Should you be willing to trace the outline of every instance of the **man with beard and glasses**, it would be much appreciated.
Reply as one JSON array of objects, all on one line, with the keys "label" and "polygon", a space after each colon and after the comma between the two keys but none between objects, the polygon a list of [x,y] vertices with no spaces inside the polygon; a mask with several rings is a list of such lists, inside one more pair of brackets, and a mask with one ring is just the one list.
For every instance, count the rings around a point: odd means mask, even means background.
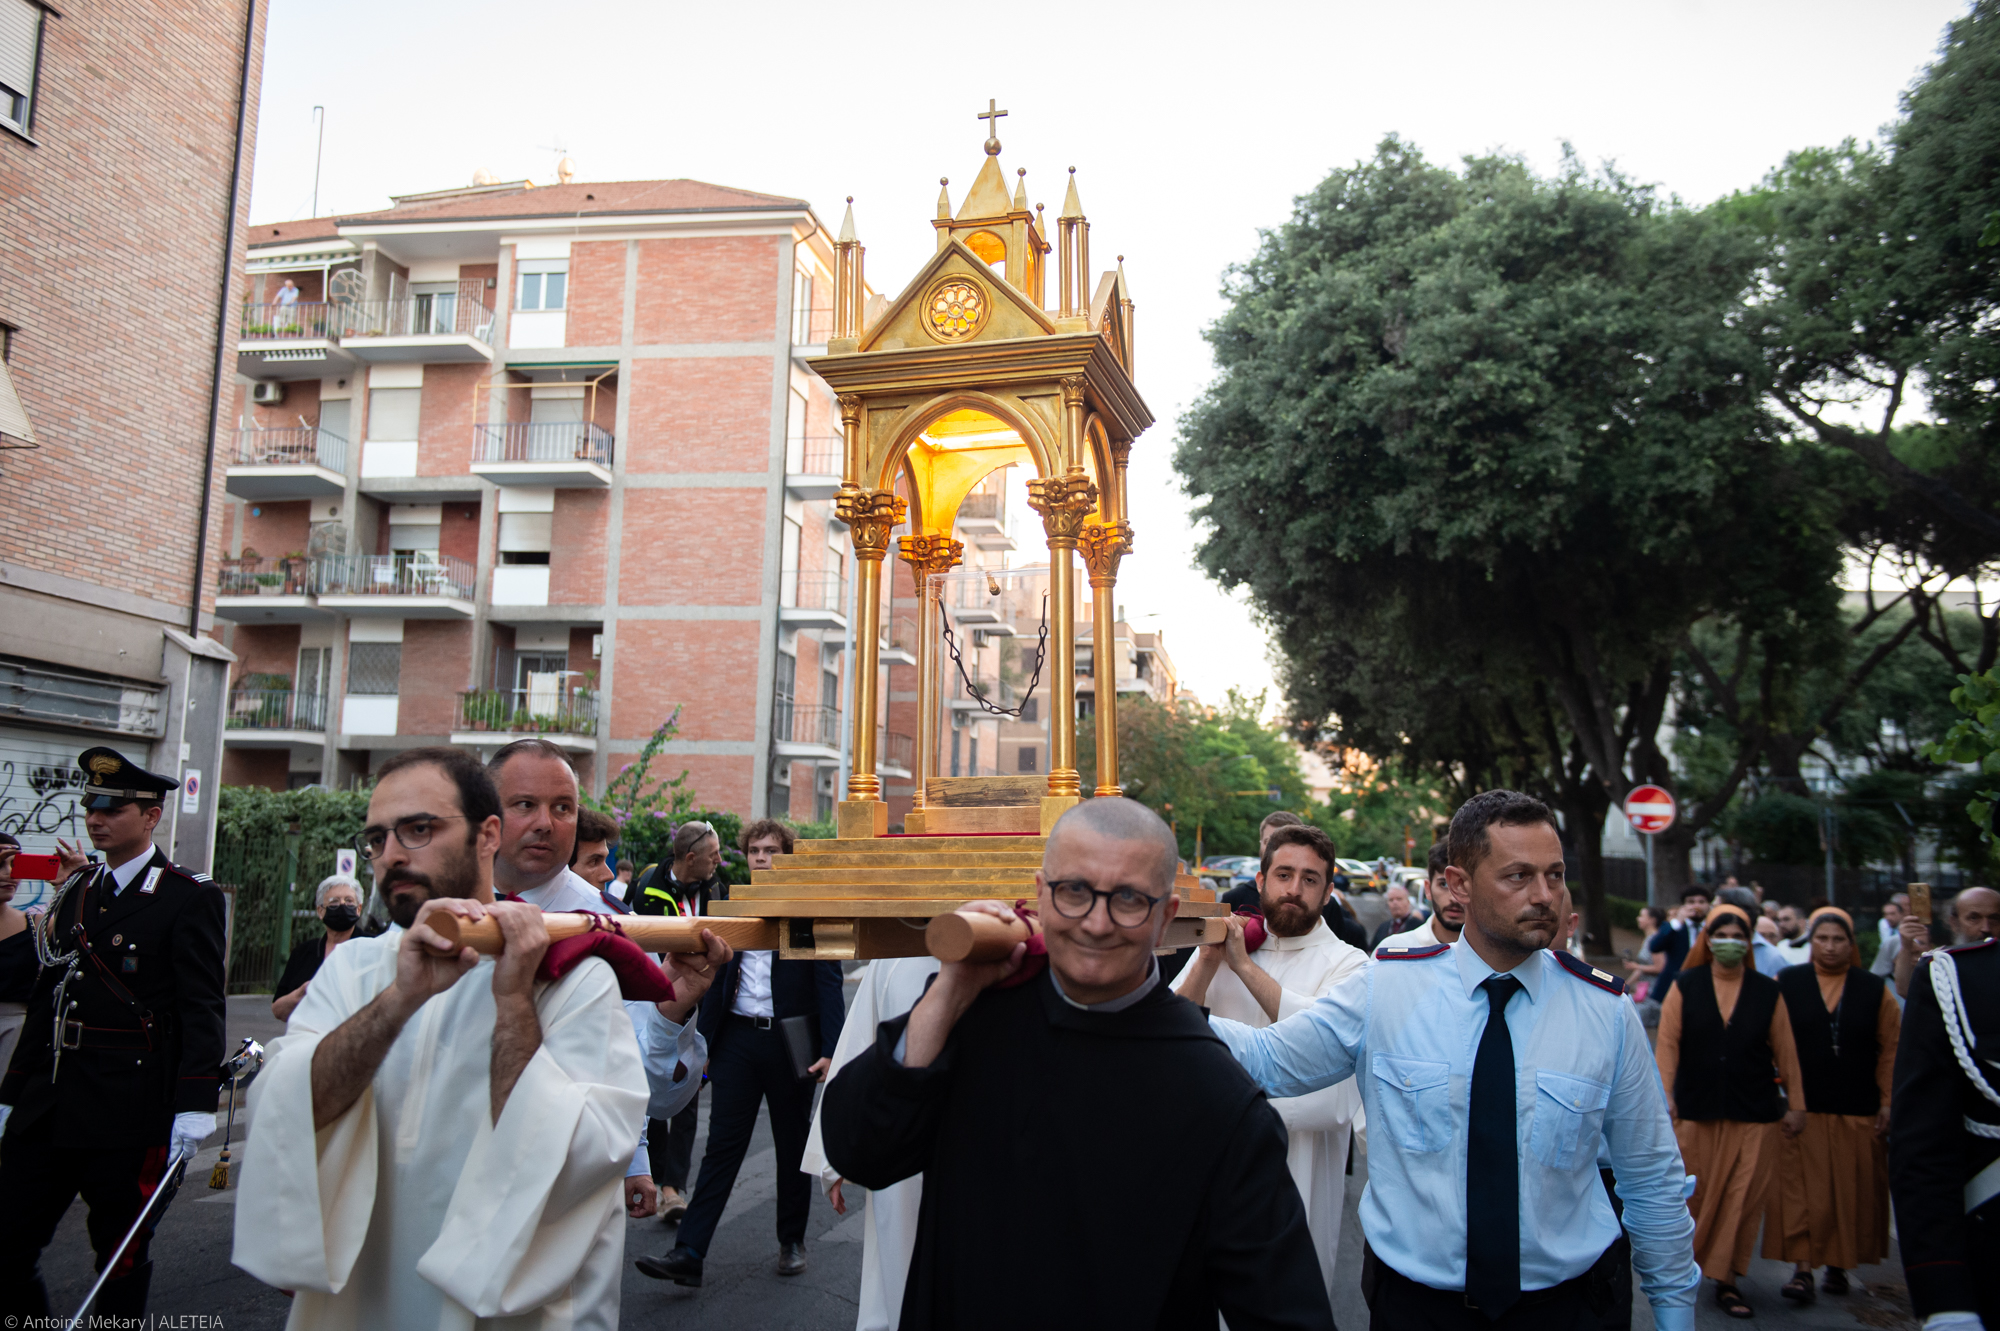
[{"label": "man with beard and glasses", "polygon": [[1450,888],[1448,872],[1448,842],[1441,840],[1433,843],[1428,853],[1427,873],[1428,877],[1427,891],[1431,905],[1431,915],[1415,928],[1385,938],[1373,951],[1379,956],[1383,948],[1427,947],[1438,944],[1450,945],[1458,940],[1464,924],[1466,904]]},{"label": "man with beard and glasses", "polygon": [[[486,764],[501,802],[501,843],[493,862],[496,888],[545,912],[617,913],[596,888],[571,867],[585,816],[601,838],[604,816],[580,808],[580,786],[564,751],[548,741],[531,737],[502,746]],[[667,972],[677,994],[672,1005],[628,999],[626,1006],[645,1060],[652,1108],[665,1110],[655,1117],[669,1119],[694,1100],[708,1056],[706,1041],[690,1021],[698,1000],[731,956],[727,945],[709,936],[710,954],[666,957]],[[638,1220],[658,1213],[660,1196],[651,1172],[646,1130],[642,1132],[625,1181],[627,1215]]]},{"label": "man with beard and glasses", "polygon": [[[1366,965],[1367,955],[1336,938],[1321,915],[1336,860],[1334,844],[1320,828],[1292,824],[1276,829],[1265,845],[1257,881],[1265,936],[1254,952],[1247,947],[1244,916],[1232,916],[1226,943],[1204,946],[1176,982],[1176,991],[1217,1015],[1257,1028],[1302,1011]],[[1345,1198],[1345,1169],[1354,1121],[1362,1102],[1352,1078],[1309,1094],[1272,1101],[1288,1133],[1287,1165],[1305,1206],[1308,1225],[1331,1301]]]},{"label": "man with beard and glasses", "polygon": [[[403,750],[378,771],[358,849],[371,864],[396,926],[380,937],[350,940],[329,956],[251,1088],[254,1120],[235,1217],[234,1263],[273,1287],[294,1292],[289,1327],[455,1327],[504,1318],[509,1328],[617,1326],[625,1224],[621,1187],[647,1107],[648,1084],[612,965],[590,955],[548,982],[536,976],[549,942],[540,911],[527,903],[495,901],[491,867],[503,833],[499,797],[485,769],[461,748]],[[431,923],[496,921],[505,944],[498,957],[454,947]]]},{"label": "man with beard and glasses", "polygon": [[1599,1148],[1615,1173],[1635,1265],[1661,1331],[1690,1331],[1700,1275],[1692,1253],[1693,1222],[1683,1197],[1684,1171],[1648,1040],[1621,981],[1549,946],[1559,932],[1566,868],[1555,818],[1546,805],[1524,794],[1499,789],[1476,796],[1457,811],[1448,831],[1449,882],[1468,907],[1459,942],[1388,953],[1303,1011],[1261,1029],[1215,1016],[1210,1025],[1269,1096],[1301,1096],[1355,1076],[1361,1087],[1370,1130],[1370,1178],[1359,1209],[1366,1239],[1362,1286],[1376,1324],[1401,1328],[1595,1329],[1612,1308],[1620,1227],[1599,1176]]}]

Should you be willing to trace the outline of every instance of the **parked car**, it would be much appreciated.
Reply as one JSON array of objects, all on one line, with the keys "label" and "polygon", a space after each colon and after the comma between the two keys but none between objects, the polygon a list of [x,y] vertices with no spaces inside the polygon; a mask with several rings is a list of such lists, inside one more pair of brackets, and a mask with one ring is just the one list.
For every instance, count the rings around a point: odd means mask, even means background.
[{"label": "parked car", "polygon": [[1382,878],[1371,864],[1356,859],[1342,858],[1336,860],[1340,868],[1349,878],[1350,890],[1378,892],[1384,890],[1385,884]]}]

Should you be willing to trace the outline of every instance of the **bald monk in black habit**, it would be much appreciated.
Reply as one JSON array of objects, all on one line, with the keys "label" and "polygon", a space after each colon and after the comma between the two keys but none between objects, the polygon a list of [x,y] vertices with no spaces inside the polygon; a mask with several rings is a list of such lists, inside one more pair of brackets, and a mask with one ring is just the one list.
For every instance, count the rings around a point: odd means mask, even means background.
[{"label": "bald monk in black habit", "polygon": [[[1215,1330],[1218,1310],[1234,1331],[1268,1328],[1332,1331],[1333,1318],[1301,1203],[1286,1167],[1287,1136],[1277,1114],[1206,1026],[1202,1011],[1161,984],[1154,952],[1179,903],[1172,890],[1177,854],[1171,830],[1148,808],[1126,799],[1094,798],[1065,813],[1050,835],[1036,887],[1047,965],[1023,983],[1007,985],[1027,963],[1025,943],[1005,962],[947,964],[911,1013],[881,1025],[876,1043],[837,1074],[825,1093],[821,1128],[830,1165],[869,1189],[924,1175],[918,1235],[902,1306],[902,1331],[1046,1328]],[[1014,918],[1003,904],[983,901],[963,908]]]}]

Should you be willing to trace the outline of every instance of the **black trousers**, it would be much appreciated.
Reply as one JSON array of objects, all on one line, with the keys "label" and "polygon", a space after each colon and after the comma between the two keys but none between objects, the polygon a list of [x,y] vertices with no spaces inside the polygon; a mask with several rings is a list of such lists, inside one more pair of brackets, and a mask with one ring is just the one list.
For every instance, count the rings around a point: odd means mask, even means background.
[{"label": "black trousers", "polygon": [[[73,1200],[80,1194],[88,1207],[87,1230],[100,1272],[159,1184],[167,1159],[167,1147],[61,1148],[54,1144],[53,1125],[46,1119],[20,1129],[11,1124],[0,1142],[0,1313],[10,1316],[47,1315],[49,1309],[38,1260]],[[97,1298],[96,1313],[136,1318],[144,1315],[151,1270],[148,1248],[160,1214],[157,1207],[147,1227],[135,1238]]]},{"label": "black trousers", "polygon": [[780,1244],[803,1243],[815,1180],[800,1170],[809,1129],[814,1082],[795,1078],[783,1035],[774,1027],[758,1029],[751,1019],[731,1014],[719,1039],[720,1048],[711,1056],[711,1101],[708,1139],[693,1197],[679,1228],[677,1243],[700,1255],[705,1254],[725,1208],[754,1130],[760,1101],[768,1104],[776,1155],[777,1237]]},{"label": "black trousers", "polygon": [[693,1144],[697,1131],[698,1108],[700,1097],[699,1091],[671,1120],[648,1120],[648,1158],[654,1180],[658,1186],[686,1193],[692,1159]]},{"label": "black trousers", "polygon": [[1633,1279],[1629,1236],[1622,1230],[1622,1203],[1615,1189],[1613,1172],[1607,1168],[1600,1168],[1600,1177],[1613,1210],[1621,1225],[1619,1236],[1608,1250],[1603,1261],[1610,1264],[1610,1308],[1599,1321],[1600,1331],[1631,1331]]},{"label": "black trousers", "polygon": [[1362,1287],[1370,1310],[1370,1326],[1376,1331],[1597,1331],[1602,1315],[1592,1307],[1589,1273],[1549,1289],[1526,1292],[1500,1319],[1490,1321],[1484,1313],[1466,1303],[1462,1292],[1441,1290],[1413,1281],[1381,1262],[1365,1247]]}]

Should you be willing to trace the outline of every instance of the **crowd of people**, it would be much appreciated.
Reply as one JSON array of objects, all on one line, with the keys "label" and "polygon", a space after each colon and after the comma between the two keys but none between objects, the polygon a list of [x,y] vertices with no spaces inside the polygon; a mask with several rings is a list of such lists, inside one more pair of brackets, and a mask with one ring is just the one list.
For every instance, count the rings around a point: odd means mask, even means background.
[{"label": "crowd of people", "polygon": [[[1661,1329],[1690,1328],[1703,1284],[1726,1317],[1757,1315],[1743,1282],[1754,1254],[1792,1267],[1779,1295],[1798,1304],[1851,1291],[1851,1272],[1889,1257],[1892,1205],[1912,1302],[1928,1328],[2000,1327],[2000,1090],[2000,893],[1969,887],[1931,922],[1905,898],[1889,903],[1869,949],[1848,911],[1770,902],[1732,880],[1643,912],[1624,980],[1584,958],[1557,818],[1529,795],[1491,790],[1463,804],[1371,935],[1342,903],[1334,842],[1292,813],[1266,819],[1255,881],[1231,892],[1222,941],[1176,951],[1161,946],[1183,902],[1174,834],[1140,803],[1092,798],[1065,813],[1048,836],[1033,903],[967,903],[1028,937],[1002,960],[869,962],[848,1006],[840,963],[736,950],[703,928],[700,952],[647,955],[609,926],[552,942],[546,912],[702,917],[729,894],[714,826],[683,822],[661,865],[620,863],[615,823],[586,807],[562,750],[528,738],[481,762],[457,748],[410,749],[378,771],[358,849],[374,882],[331,876],[313,894],[322,929],[287,957],[271,1005],[285,1026],[256,1080],[235,1223],[235,1265],[292,1296],[292,1326],[618,1326],[628,1220],[658,1219],[672,1241],[633,1262],[644,1276],[696,1289],[761,1113],[776,1148],[776,1276],[803,1273],[815,1182],[835,1212],[865,1208],[857,1329],[1008,1326],[1331,1328],[1346,1187],[1365,1133],[1362,1294],[1380,1328],[1628,1327],[1635,1279]],[[143,1313],[150,1267],[144,1206],[211,1132],[222,1041],[219,891],[150,845],[170,782],[96,749],[84,756],[94,859],[69,845],[48,929],[19,917],[0,861],[0,1047],[18,1041],[0,1095],[0,1313],[47,1313],[36,1257],[79,1192],[106,1284],[98,1312]],[[768,818],[745,826],[740,843],[753,872],[794,850],[792,829]],[[710,1088],[705,1152],[693,1159],[702,1087]]]}]

